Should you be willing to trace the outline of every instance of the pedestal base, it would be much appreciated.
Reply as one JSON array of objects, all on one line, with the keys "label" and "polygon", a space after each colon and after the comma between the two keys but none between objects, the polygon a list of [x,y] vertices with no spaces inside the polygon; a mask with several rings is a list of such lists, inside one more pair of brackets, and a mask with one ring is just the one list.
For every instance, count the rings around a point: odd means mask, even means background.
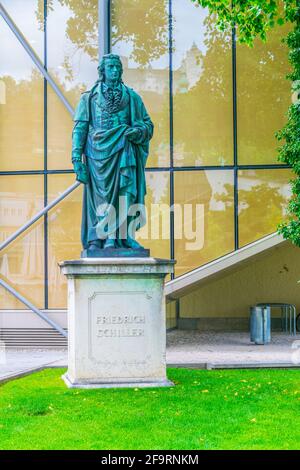
[{"label": "pedestal base", "polygon": [[92,389],[111,388],[139,388],[162,387],[173,387],[175,384],[167,379],[163,380],[151,381],[146,381],[144,382],[140,380],[135,381],[119,382],[97,382],[99,383],[91,382],[73,382],[70,378],[67,373],[62,376],[63,381],[64,381],[68,388]]},{"label": "pedestal base", "polygon": [[81,258],[104,258],[102,257],[109,258],[132,257],[136,258],[143,257],[149,257],[150,253],[150,249],[139,248],[141,249],[118,248],[108,248],[104,249],[86,249],[81,252]]},{"label": "pedestal base", "polygon": [[88,258],[61,263],[62,270],[68,279],[68,357],[68,370],[63,379],[68,387],[81,388],[136,387],[159,387],[174,386],[166,377],[166,332],[164,288],[164,279],[167,273],[173,272],[174,261],[151,258],[131,258]]}]

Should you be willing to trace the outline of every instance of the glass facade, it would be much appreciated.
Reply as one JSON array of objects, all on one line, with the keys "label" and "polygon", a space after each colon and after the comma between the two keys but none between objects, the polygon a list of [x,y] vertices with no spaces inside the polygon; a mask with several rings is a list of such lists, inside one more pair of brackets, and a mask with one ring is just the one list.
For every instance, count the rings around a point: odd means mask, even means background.
[{"label": "glass facade", "polygon": [[291,101],[291,95],[288,82],[284,78],[290,70],[287,45],[281,42],[280,38],[288,34],[290,25],[286,25],[278,30],[271,31],[268,36],[267,44],[257,39],[253,48],[242,45],[237,45],[236,57],[237,77],[238,152],[240,165],[262,165],[278,163],[276,156],[276,150],[278,143],[275,137],[275,132],[282,128],[286,120],[286,113]]},{"label": "glass facade", "polygon": [[[111,0],[111,50],[121,56],[124,68],[124,81],[142,96],[155,125],[146,171],[147,185],[146,205],[148,222],[138,235],[139,242],[151,249],[152,256],[176,259],[176,277],[275,231],[277,225],[284,217],[289,191],[290,170],[277,162],[275,132],[282,127],[291,97],[290,87],[285,78],[288,69],[286,48],[280,40],[288,32],[284,27],[274,30],[265,44],[257,41],[253,50],[237,44],[234,34],[217,31],[214,18],[206,9],[198,8],[189,0]],[[6,22],[0,17],[0,237],[2,242],[69,187],[74,181],[71,159],[72,115],[38,68]],[[98,0],[43,0],[2,0],[2,4],[26,43],[36,55],[73,109],[81,93],[97,80],[98,48]],[[59,261],[78,257],[80,253],[80,228],[82,187],[79,187],[0,253],[0,276],[39,308],[66,308],[66,283],[58,267]],[[25,308],[13,296],[0,288],[0,309]]]},{"label": "glass facade", "polygon": [[189,1],[174,0],[172,4],[173,18],[173,33],[172,37],[173,49],[172,67],[173,83],[173,93],[174,151],[173,160],[176,167],[197,166],[195,167],[233,165],[233,134],[232,115],[233,97],[232,74],[232,41],[231,34],[221,33],[216,30],[214,18],[204,9],[197,8]]}]

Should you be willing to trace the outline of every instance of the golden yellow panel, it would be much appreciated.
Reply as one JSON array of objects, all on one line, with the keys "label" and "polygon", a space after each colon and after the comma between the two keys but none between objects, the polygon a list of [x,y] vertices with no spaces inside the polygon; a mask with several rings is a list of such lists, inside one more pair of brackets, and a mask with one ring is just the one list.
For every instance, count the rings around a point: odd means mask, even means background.
[{"label": "golden yellow panel", "polygon": [[238,186],[239,190],[238,194],[239,204],[239,245],[243,246],[274,232],[276,232],[278,224],[283,221],[286,215],[286,208],[287,202],[290,196],[290,188],[289,181],[294,177],[290,169],[269,169],[267,170],[241,170],[238,174]]},{"label": "golden yellow panel", "polygon": [[175,257],[177,261],[175,268],[176,277],[180,275],[234,250],[234,224],[233,171],[221,170],[211,170],[209,171],[181,171],[175,172],[175,200],[174,211],[175,233]]},{"label": "golden yellow panel", "polygon": [[4,171],[15,170],[32,170],[43,169],[44,165],[44,121],[43,108],[44,102],[43,79],[27,54],[3,20],[0,24],[0,53],[1,57],[0,70],[0,145],[0,170]]},{"label": "golden yellow panel", "polygon": [[73,122],[72,117],[65,107],[51,88],[52,87],[48,87],[48,121],[47,125],[48,133],[48,169],[68,169],[72,168],[71,158],[72,138],[72,134]]},{"label": "golden yellow panel", "polygon": [[98,58],[98,0],[77,0],[70,2],[62,2],[58,0],[53,0],[51,7],[48,11],[47,22],[47,38],[48,48],[47,52],[48,68],[50,73],[70,103],[74,108],[79,100],[81,92],[91,87],[98,78],[97,72]]},{"label": "golden yellow panel", "polygon": [[173,64],[174,146],[174,165],[181,166],[227,165],[233,163],[233,109],[232,86],[232,53],[231,34],[218,31],[215,26],[214,16],[210,15],[207,9],[198,8],[189,0],[175,0],[172,2],[174,19],[173,34],[174,41]]},{"label": "golden yellow panel", "polygon": [[[80,258],[81,249],[80,231],[81,227],[82,185],[74,191],[49,212],[48,221],[48,236],[49,244],[48,248],[49,282],[49,308],[66,308],[67,304],[67,287],[66,278],[61,273],[58,264],[59,262],[70,259],[76,259]],[[57,197],[65,190],[74,183],[75,179],[74,174],[56,175],[49,175],[48,180],[48,198],[49,202]]]},{"label": "golden yellow panel", "polygon": [[169,137],[169,69],[168,42],[168,0],[163,0],[156,2],[149,0],[114,0],[112,4],[112,52],[120,55],[122,60],[124,72],[123,81],[141,95],[155,127],[154,136],[150,144],[150,152],[147,163],[147,167],[154,167],[169,166],[170,162]]},{"label": "golden yellow panel", "polygon": [[[0,309],[9,310],[23,310],[28,308],[20,301],[16,298],[2,286],[0,286]],[[7,283],[7,278],[6,281]]]},{"label": "golden yellow panel", "polygon": [[290,26],[283,26],[269,32],[266,44],[257,38],[253,48],[238,44],[237,49],[237,98],[238,120],[238,156],[240,164],[269,164],[278,163],[276,150],[280,144],[275,137],[275,132],[281,129],[286,121],[286,115],[288,107],[291,103],[292,96],[290,82],[285,78],[290,68],[288,61],[288,49],[281,39],[287,35]]},{"label": "golden yellow panel", "polygon": [[159,258],[170,258],[170,183],[169,172],[147,172],[146,175],[147,193],[145,203],[147,214],[147,223],[137,234],[136,238],[145,248],[149,248],[151,256]]},{"label": "golden yellow panel", "polygon": [[[30,228],[2,251],[0,257],[0,269],[1,277],[19,292],[41,309],[44,305],[44,226],[42,217],[35,225]],[[43,177],[35,175],[28,176],[24,175],[20,176],[1,176],[0,209],[0,227],[1,225],[0,237],[1,243],[5,240],[34,216],[43,206],[44,197],[43,190]],[[0,296],[0,308],[4,309],[27,308],[2,288]]]},{"label": "golden yellow panel", "polygon": [[170,301],[166,302],[166,327],[169,328],[175,328],[177,325],[177,302],[175,301]]}]

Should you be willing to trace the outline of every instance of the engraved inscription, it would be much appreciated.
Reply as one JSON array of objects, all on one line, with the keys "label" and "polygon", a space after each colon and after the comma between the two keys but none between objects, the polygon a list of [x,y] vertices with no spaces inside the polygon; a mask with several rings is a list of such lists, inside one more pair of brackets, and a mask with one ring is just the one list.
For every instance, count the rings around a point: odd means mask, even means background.
[{"label": "engraved inscription", "polygon": [[96,336],[99,338],[108,338],[135,337],[141,337],[145,335],[144,327],[142,327],[145,322],[145,316],[141,315],[114,315],[106,314],[104,315],[98,315],[96,318]]},{"label": "engraved inscription", "polygon": [[151,316],[152,312],[152,301],[146,298],[148,294],[153,298],[152,290],[127,290],[109,292],[103,291],[96,291],[88,298],[88,317],[89,331],[88,358],[98,367],[98,376],[119,377],[144,376],[145,370],[152,363],[153,343],[149,339],[149,332],[153,321]]},{"label": "engraved inscription", "polygon": [[112,315],[106,314],[108,315],[103,315],[97,316],[96,320],[97,324],[126,324],[145,323],[145,316],[139,315],[127,315],[123,316],[119,315]]}]

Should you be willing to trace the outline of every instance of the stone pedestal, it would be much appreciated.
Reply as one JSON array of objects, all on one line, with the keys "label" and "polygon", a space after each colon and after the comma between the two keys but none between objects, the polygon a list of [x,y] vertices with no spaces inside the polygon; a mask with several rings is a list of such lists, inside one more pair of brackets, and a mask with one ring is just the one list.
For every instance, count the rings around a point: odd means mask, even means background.
[{"label": "stone pedestal", "polygon": [[166,378],[166,339],[165,302],[163,294],[164,280],[167,273],[173,272],[174,261],[151,258],[122,258],[88,258],[60,263],[62,271],[68,278],[68,323],[69,345],[68,371],[63,378],[68,387],[89,388],[167,386],[174,385]]}]

